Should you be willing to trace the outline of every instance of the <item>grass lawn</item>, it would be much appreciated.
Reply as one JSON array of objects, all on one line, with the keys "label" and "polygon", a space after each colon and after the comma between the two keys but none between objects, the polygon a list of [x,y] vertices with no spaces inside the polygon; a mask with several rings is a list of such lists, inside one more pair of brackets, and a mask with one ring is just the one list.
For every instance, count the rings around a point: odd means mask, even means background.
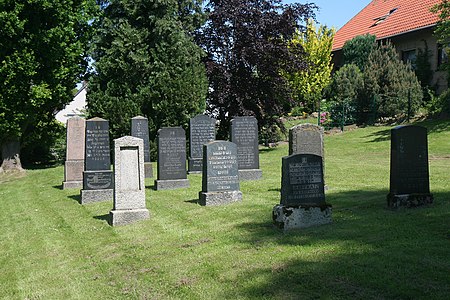
[{"label": "grass lawn", "polygon": [[191,188],[171,191],[153,191],[153,180],[147,180],[147,205],[151,214],[151,219],[124,227],[110,227],[106,220],[113,202],[79,205],[79,190],[61,190],[63,167],[31,170],[22,178],[0,177],[0,299],[318,299],[450,299],[450,121],[429,121],[421,123],[429,128],[430,184],[436,202],[430,207],[396,211],[386,210],[386,196],[389,186],[390,127],[369,127],[327,136],[325,140],[327,200],[333,207],[333,224],[286,233],[277,230],[272,226],[271,209],[280,199],[281,157],[287,155],[287,145],[261,149],[260,158],[264,180],[241,183],[243,202],[219,207],[201,207],[195,203],[201,188],[201,175],[189,175]]}]

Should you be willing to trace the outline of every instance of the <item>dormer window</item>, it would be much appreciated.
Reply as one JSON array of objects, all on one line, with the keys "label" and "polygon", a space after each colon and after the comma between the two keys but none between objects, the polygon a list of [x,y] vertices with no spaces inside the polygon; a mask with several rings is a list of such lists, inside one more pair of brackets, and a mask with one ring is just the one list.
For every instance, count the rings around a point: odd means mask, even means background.
[{"label": "dormer window", "polygon": [[374,24],[369,27],[373,27],[384,21],[392,14],[398,10],[398,7],[396,8],[391,9],[388,13],[384,15],[373,19],[375,22]]}]

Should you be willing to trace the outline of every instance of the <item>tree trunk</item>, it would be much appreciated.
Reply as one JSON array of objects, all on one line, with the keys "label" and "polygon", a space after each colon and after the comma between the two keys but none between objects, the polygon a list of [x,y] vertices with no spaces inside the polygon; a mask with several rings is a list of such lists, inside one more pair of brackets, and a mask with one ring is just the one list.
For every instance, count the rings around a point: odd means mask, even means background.
[{"label": "tree trunk", "polygon": [[15,140],[5,141],[2,146],[2,163],[0,167],[0,172],[4,172],[15,171],[23,172],[24,170],[22,167],[20,159],[20,142]]}]

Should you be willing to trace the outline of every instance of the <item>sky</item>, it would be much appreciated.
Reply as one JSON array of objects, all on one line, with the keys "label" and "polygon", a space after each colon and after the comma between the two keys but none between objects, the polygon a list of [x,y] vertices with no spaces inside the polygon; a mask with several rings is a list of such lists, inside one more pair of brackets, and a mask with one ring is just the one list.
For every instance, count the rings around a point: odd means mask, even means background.
[{"label": "sky", "polygon": [[370,0],[311,0],[307,1],[303,0],[283,0],[283,3],[287,4],[294,3],[314,3],[320,8],[316,13],[316,17],[319,23],[325,25],[329,27],[335,27],[336,30],[341,29],[340,28],[368,4],[372,1]]}]

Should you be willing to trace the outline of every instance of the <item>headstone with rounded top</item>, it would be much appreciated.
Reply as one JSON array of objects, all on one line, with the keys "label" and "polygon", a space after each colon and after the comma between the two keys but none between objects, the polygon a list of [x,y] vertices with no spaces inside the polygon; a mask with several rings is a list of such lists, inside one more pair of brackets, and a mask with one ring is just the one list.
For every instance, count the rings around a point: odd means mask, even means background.
[{"label": "headstone with rounded top", "polygon": [[114,205],[113,209],[110,213],[110,223],[112,226],[125,225],[141,220],[149,218],[149,212],[146,207],[145,196],[144,143],[142,139],[128,136],[114,140],[114,176],[115,180],[114,195]]},{"label": "headstone with rounded top", "polygon": [[231,122],[231,141],[237,145],[237,149],[239,173],[240,180],[259,180],[262,176],[262,171],[259,167],[259,158],[258,135],[258,126],[257,119],[252,116],[244,116],[242,117],[234,117]]},{"label": "headstone with rounded top", "polygon": [[408,126],[397,126],[391,130],[390,185],[390,191],[387,197],[388,207],[394,209],[403,207],[407,208],[421,206],[433,203],[433,196],[430,192],[427,133],[427,128],[420,126],[410,125]]},{"label": "headstone with rounded top", "polygon": [[153,171],[152,164],[150,158],[150,147],[149,136],[148,119],[144,117],[140,116],[136,116],[131,119],[131,136],[143,139],[144,147],[144,160],[145,178],[153,178]]},{"label": "headstone with rounded top", "polygon": [[85,119],[78,117],[72,117],[67,120],[66,131],[66,158],[64,168],[64,176],[63,189],[76,188],[82,188],[83,182],[84,158],[85,136]]},{"label": "headstone with rounded top", "polygon": [[81,204],[111,200],[113,199],[113,190],[114,184],[113,177],[113,173],[111,169],[109,135],[109,121],[96,117],[86,121],[85,146],[85,162],[83,176],[83,188],[81,191]]},{"label": "headstone with rounded top", "polygon": [[237,147],[234,143],[226,141],[213,141],[203,145],[203,165],[202,190],[199,194],[199,201],[200,205],[220,205],[243,200],[242,199],[242,193],[240,190],[237,154]]},{"label": "headstone with rounded top", "polygon": [[203,155],[202,153],[203,149],[203,145],[211,141],[215,140],[215,126],[216,120],[206,115],[201,114],[194,117],[190,119],[189,138],[189,148],[188,169],[188,173],[201,173],[203,169],[202,166]]},{"label": "headstone with rounded top", "polygon": [[186,165],[186,138],[184,129],[180,127],[163,127],[158,132],[158,157],[157,180],[155,180],[155,189],[158,190],[185,188],[190,186],[187,178]]}]

